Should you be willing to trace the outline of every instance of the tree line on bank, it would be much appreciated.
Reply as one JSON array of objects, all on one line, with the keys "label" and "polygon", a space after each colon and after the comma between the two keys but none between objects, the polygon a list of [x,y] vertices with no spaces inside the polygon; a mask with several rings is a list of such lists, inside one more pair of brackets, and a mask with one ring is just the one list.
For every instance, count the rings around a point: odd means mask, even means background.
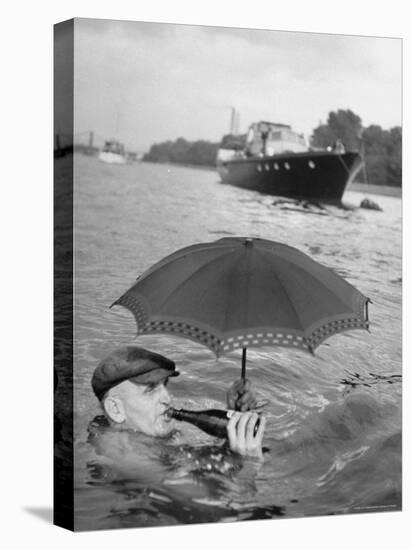
[{"label": "tree line on bank", "polygon": [[[310,146],[314,148],[324,148],[331,147],[340,139],[347,150],[360,152],[365,160],[367,178],[370,183],[377,185],[402,186],[402,127],[394,127],[388,130],[384,130],[378,125],[362,126],[361,118],[350,110],[340,110],[329,113],[326,123],[322,123],[314,129],[310,141]],[[211,167],[215,165],[217,152],[222,145],[227,147],[234,146],[239,149],[244,149],[246,142],[246,135],[237,136],[225,135],[220,143],[215,143],[203,140],[191,142],[182,138],[153,145],[148,153],[142,157],[144,161],[167,163],[173,163]]]},{"label": "tree line on bank", "polygon": [[143,156],[143,161],[147,161],[165,163],[173,163],[195,165],[210,167],[215,165],[217,152],[220,144],[202,140],[191,142],[180,137],[175,141],[168,141],[153,145],[148,153]]}]

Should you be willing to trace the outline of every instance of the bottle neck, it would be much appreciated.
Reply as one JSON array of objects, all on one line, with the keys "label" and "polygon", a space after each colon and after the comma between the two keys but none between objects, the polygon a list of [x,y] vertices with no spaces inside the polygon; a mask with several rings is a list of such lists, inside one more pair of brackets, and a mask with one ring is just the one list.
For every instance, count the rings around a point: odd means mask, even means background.
[{"label": "bottle neck", "polygon": [[191,418],[196,418],[204,415],[211,418],[228,419],[232,416],[233,412],[232,410],[214,409],[196,410],[189,410],[182,408],[177,409],[171,406],[166,412],[167,415],[178,420],[182,419]]}]

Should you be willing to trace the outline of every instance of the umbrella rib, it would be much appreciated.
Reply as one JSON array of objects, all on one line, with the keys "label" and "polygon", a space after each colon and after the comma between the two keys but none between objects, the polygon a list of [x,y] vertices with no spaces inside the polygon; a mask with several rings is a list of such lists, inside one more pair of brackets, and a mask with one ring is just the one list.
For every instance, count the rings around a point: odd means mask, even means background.
[{"label": "umbrella rib", "polygon": [[[349,308],[348,304],[343,301],[338,295],[331,290],[330,286],[317,277],[313,275],[311,275],[314,280],[321,286],[326,289],[333,294],[335,299],[343,306],[345,311],[349,313],[348,308]],[[308,273],[296,264],[285,258],[284,259],[285,263],[289,264],[289,265],[293,266],[293,270],[298,270],[304,273]],[[305,332],[302,326],[299,315],[297,311],[289,297],[287,291],[285,293],[293,308],[299,321],[300,326],[302,331]],[[353,287],[355,291],[359,293],[359,295],[364,296],[358,291]],[[282,280],[278,276],[276,274],[277,280]],[[345,283],[349,285],[344,279],[342,279]],[[269,260],[273,262],[272,258]],[[326,270],[329,269],[324,266]],[[331,270],[334,275],[336,274]]]},{"label": "umbrella rib", "polygon": [[[324,288],[329,292],[333,294],[334,297],[346,310],[351,309],[345,301],[331,289],[330,285],[323,281],[319,278],[313,275],[312,277],[318,284]],[[349,283],[343,278],[337,275],[332,269],[322,265],[323,264],[318,264],[326,270],[330,271],[339,281],[344,283],[350,287],[351,287],[353,292],[357,293],[358,296],[362,298],[363,302],[368,299],[359,291]],[[284,260],[294,266],[294,270],[304,271],[302,268],[291,262],[287,260]],[[356,314],[358,316],[357,311]]]},{"label": "umbrella rib", "polygon": [[[304,332],[302,325],[301,319],[293,303],[293,302],[284,288],[283,283],[283,282],[277,273],[274,271],[273,273],[275,278],[281,283],[281,287],[283,291],[283,292],[291,306],[295,314],[298,321],[299,325],[301,331]],[[270,256],[269,255],[268,259],[272,264],[274,263],[276,264]],[[264,256],[265,260],[268,257]]]},{"label": "umbrella rib", "polygon": [[[321,279],[318,275],[322,275],[322,271],[330,272],[330,274],[338,280],[340,284],[347,286],[365,301],[367,298],[350,283],[336,273],[333,269],[313,260],[310,256],[300,252],[301,257],[305,262],[307,269],[299,264],[293,261],[286,255],[282,255],[282,260],[289,265],[293,267],[293,270],[298,270],[304,273],[309,273],[316,282],[333,294],[346,309],[350,306],[338,296],[333,288],[333,281],[331,285]],[[293,248],[287,245],[280,243],[276,243],[277,246],[281,246],[283,248],[293,250]],[[312,268],[315,268],[313,273],[311,273]],[[266,241],[273,245],[270,241]]]},{"label": "umbrella rib", "polygon": [[[223,328],[219,329],[221,333],[224,333],[229,309],[228,308],[228,303],[226,300],[226,304],[224,318],[225,320],[223,324]],[[240,249],[234,249],[230,251],[228,251],[225,255],[225,259],[226,259],[234,253],[238,253]],[[239,257],[239,259],[232,268],[231,273],[233,273],[236,269],[238,265],[241,261],[243,257]],[[209,288],[205,288],[205,289],[201,294],[199,293],[200,298],[199,299],[199,303],[201,303],[205,294]],[[223,275],[226,276],[226,275],[223,269]],[[217,336],[216,333],[215,336]]]},{"label": "umbrella rib", "polygon": [[[226,330],[227,325],[227,321],[229,314],[229,301],[226,302],[226,303],[224,320],[222,332],[225,332]],[[231,272],[231,276],[237,270],[238,266],[241,262],[242,261],[242,257],[241,254],[238,260],[234,265],[232,268]],[[232,278],[234,277],[230,277],[230,280],[234,279]]]},{"label": "umbrella rib", "polygon": [[[220,250],[223,248],[222,244],[214,246],[207,246],[205,245],[217,244],[215,243],[207,243],[203,244],[199,244],[191,245],[175,252],[174,252],[163,258],[150,267],[145,270],[138,279],[140,283],[145,278],[160,269],[167,266],[173,265],[174,262],[180,260],[186,256],[194,253],[194,252],[198,253],[204,250],[208,252],[211,250]],[[233,245],[230,246],[233,248]]]},{"label": "umbrella rib", "polygon": [[[205,267],[205,263],[200,266],[192,273],[183,281],[182,281],[173,289],[162,303],[158,307],[159,310],[164,307],[167,303],[173,296],[177,292],[192,279]],[[222,258],[223,254],[218,256],[218,257],[211,261],[209,260],[206,264],[208,268],[216,263],[222,262]],[[224,255],[226,259],[231,252],[236,252],[236,249],[234,249],[229,253],[226,251]]]}]

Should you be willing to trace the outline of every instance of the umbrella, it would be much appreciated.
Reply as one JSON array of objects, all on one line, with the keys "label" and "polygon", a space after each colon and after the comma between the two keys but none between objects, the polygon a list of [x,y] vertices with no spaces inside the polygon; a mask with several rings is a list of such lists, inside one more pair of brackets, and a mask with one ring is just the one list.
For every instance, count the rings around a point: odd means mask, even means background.
[{"label": "umbrella", "polygon": [[312,353],[328,337],[347,330],[369,328],[367,305],[370,300],[335,272],[313,260],[307,255],[293,247],[277,242],[254,238],[234,237],[186,247],[169,255],[144,272],[132,287],[111,305],[123,305],[135,315],[139,334],[164,333],[185,337],[208,347],[218,356],[242,348],[242,378],[245,379],[246,359],[246,348],[251,347],[273,345],[303,349]]}]

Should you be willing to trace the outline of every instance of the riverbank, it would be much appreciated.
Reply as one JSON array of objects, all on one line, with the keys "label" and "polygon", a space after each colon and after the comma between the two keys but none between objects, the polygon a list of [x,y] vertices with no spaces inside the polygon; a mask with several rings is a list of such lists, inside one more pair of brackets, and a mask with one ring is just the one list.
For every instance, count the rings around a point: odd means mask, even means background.
[{"label": "riverbank", "polygon": [[188,163],[166,162],[156,162],[149,160],[143,160],[140,162],[156,165],[166,165],[172,167],[176,166],[180,168],[199,169],[197,170],[216,172],[216,166],[206,165],[192,164]]},{"label": "riverbank", "polygon": [[353,183],[346,189],[353,191],[370,195],[381,195],[402,198],[402,188],[400,187],[387,186],[377,185],[362,183]]}]

